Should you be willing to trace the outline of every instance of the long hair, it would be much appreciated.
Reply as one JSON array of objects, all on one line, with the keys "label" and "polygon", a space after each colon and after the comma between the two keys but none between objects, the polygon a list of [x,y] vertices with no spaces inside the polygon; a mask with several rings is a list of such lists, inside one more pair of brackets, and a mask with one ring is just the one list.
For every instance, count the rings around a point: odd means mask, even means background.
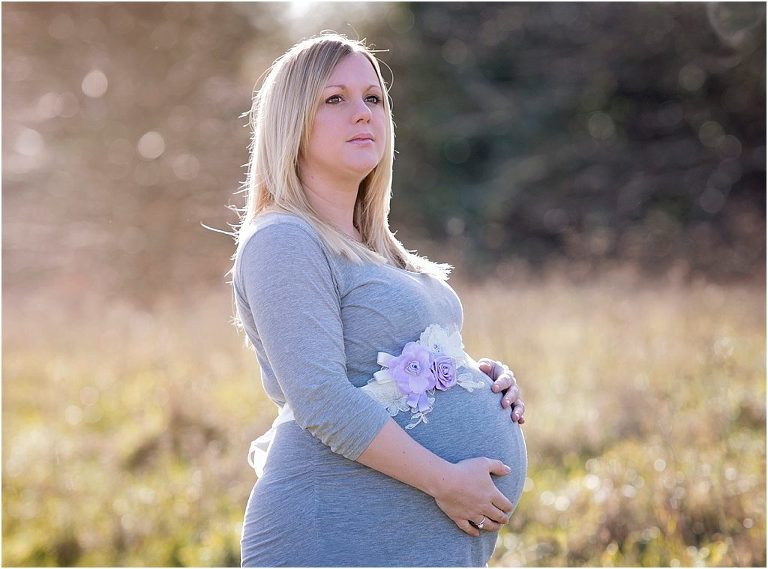
[{"label": "long hair", "polygon": [[[299,215],[312,223],[329,249],[354,261],[361,262],[365,260],[386,261],[406,270],[429,273],[445,281],[452,266],[442,263],[435,263],[406,250],[389,229],[388,220],[392,190],[392,170],[394,155],[394,128],[389,94],[377,60],[373,53],[362,41],[349,39],[337,33],[323,33],[295,45],[273,63],[261,87],[255,94],[250,112],[250,124],[252,131],[248,169],[245,185],[248,194],[246,207],[241,216],[238,239],[258,215],[266,210],[281,210]],[[353,223],[361,233],[362,245],[319,217],[308,199],[298,174],[298,160],[307,148],[321,92],[339,60],[354,52],[361,53],[367,57],[376,73],[382,91],[386,120],[385,152],[381,161],[361,182],[354,208]]]},{"label": "long hair", "polygon": [[[363,41],[350,39],[337,33],[324,32],[319,35],[299,42],[275,60],[267,72],[261,87],[255,90],[249,120],[252,131],[248,168],[244,191],[248,191],[245,210],[239,210],[240,224],[236,227],[236,244],[246,234],[251,223],[265,211],[282,211],[300,216],[312,224],[328,249],[357,263],[369,262],[388,263],[405,270],[430,274],[441,280],[447,280],[452,265],[433,262],[406,249],[389,229],[388,219],[392,189],[392,171],[394,155],[394,126],[389,95],[378,61],[373,52]],[[354,52],[363,54],[371,62],[383,94],[383,104],[387,118],[384,156],[359,185],[352,221],[362,236],[362,244],[322,219],[310,203],[299,176],[298,167],[299,159],[307,149],[322,90],[341,59]]]}]

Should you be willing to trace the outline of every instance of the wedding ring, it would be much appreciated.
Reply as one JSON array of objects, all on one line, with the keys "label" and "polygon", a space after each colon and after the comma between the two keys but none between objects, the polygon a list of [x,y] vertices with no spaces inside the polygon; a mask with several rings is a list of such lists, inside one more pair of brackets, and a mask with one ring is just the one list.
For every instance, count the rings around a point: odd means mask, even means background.
[{"label": "wedding ring", "polygon": [[483,516],[482,521],[476,524],[479,529],[483,529],[486,518],[487,517]]}]

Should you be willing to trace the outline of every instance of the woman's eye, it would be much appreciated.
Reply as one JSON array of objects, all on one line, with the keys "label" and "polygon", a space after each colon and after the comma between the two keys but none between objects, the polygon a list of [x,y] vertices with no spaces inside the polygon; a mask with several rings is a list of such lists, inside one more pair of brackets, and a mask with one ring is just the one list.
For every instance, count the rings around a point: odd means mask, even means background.
[{"label": "woman's eye", "polygon": [[[334,99],[339,99],[343,98],[339,95],[333,95],[326,100],[326,104],[327,103],[335,104],[333,102]],[[378,104],[381,102],[381,98],[376,95],[370,95],[366,98],[369,99],[375,99],[374,104]]]}]

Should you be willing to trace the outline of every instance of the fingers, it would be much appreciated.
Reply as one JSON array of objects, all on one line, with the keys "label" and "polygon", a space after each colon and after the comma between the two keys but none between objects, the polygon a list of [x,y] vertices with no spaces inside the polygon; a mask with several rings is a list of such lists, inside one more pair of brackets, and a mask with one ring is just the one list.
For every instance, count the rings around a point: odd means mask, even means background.
[{"label": "fingers", "polygon": [[515,508],[514,504],[499,491],[494,499],[493,498],[492,504],[508,517],[507,518],[508,520]]},{"label": "fingers", "polygon": [[520,397],[520,392],[519,388],[516,383],[509,387],[503,398],[501,403],[502,407],[507,408],[514,405],[518,401]]},{"label": "fingers", "polygon": [[[475,521],[469,520],[469,522],[472,526],[477,528],[482,531],[497,531],[501,528],[501,524],[495,522],[486,516],[481,516],[479,521]],[[482,523],[482,527],[480,527],[480,523]]]},{"label": "fingers", "polygon": [[515,403],[511,414],[512,420],[517,422],[520,424],[524,423],[523,415],[525,411],[525,405],[522,400],[518,399]]},{"label": "fingers", "polygon": [[468,534],[477,537],[481,536],[479,530],[472,526],[468,520],[462,520],[456,522],[457,526],[463,531]]},{"label": "fingers", "polygon": [[[508,388],[502,399],[501,404],[503,408],[511,408],[511,420],[520,424],[524,423],[525,404],[522,400],[520,390],[513,376],[512,380],[513,384]],[[498,381],[500,381],[507,376],[503,376]]]},{"label": "fingers", "polygon": [[511,468],[504,464],[501,460],[488,459],[489,462],[488,467],[490,473],[502,476],[507,474],[511,472]]},{"label": "fingers", "polygon": [[498,523],[486,518],[487,519],[483,522],[483,526],[482,530],[485,531],[499,531],[501,528],[501,524]]},{"label": "fingers", "polygon": [[496,380],[499,374],[499,362],[497,362],[488,358],[480,358],[478,361],[478,367],[485,373],[493,380]]},{"label": "fingers", "polygon": [[[496,526],[496,529],[501,526],[509,522],[510,515],[498,508],[491,506],[493,510],[492,512],[486,515],[491,522]],[[488,527],[486,523],[484,527]]]},{"label": "fingers", "polygon": [[500,392],[510,388],[513,386],[516,386],[516,379],[513,372],[511,370],[507,370],[502,372],[497,378],[492,385],[492,390],[495,392]]},{"label": "fingers", "polygon": [[492,390],[495,392],[500,392],[517,385],[515,376],[513,371],[509,369],[506,365],[499,362],[495,362],[495,365],[492,369],[492,373],[488,375],[495,381],[492,385]]},{"label": "fingers", "polygon": [[[468,520],[469,524],[473,527],[486,531],[499,531],[501,527],[509,522],[510,516],[501,510],[500,510],[494,506],[491,506],[493,513],[487,513],[478,520]],[[483,527],[479,527],[481,523]]]}]

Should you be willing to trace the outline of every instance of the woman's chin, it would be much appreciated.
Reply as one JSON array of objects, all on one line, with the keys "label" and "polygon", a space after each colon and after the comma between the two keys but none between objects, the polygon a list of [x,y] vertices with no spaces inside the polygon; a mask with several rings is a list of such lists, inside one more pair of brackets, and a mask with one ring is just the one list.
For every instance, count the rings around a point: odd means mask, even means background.
[{"label": "woman's chin", "polygon": [[347,154],[344,158],[343,163],[348,169],[367,174],[381,161],[382,157],[372,149],[368,150],[361,149],[351,155]]},{"label": "woman's chin", "polygon": [[346,170],[350,173],[350,177],[353,177],[360,182],[374,170],[378,163],[362,164],[349,165],[351,166]]}]

